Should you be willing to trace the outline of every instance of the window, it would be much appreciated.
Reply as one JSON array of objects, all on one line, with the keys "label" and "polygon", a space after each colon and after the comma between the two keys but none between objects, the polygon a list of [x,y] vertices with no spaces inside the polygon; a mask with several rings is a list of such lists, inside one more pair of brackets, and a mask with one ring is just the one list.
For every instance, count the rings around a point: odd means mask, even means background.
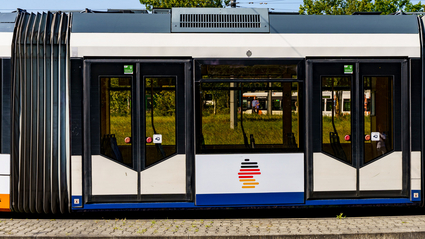
[{"label": "window", "polygon": [[[145,78],[145,97],[146,119],[146,129],[145,133],[146,137],[146,149],[145,153],[146,157],[146,162],[145,166],[147,167],[171,155],[176,153],[176,78]],[[153,141],[159,134],[162,138],[162,143],[154,143]],[[208,100],[211,96],[206,96]]]},{"label": "window", "polygon": [[279,78],[297,79],[297,65],[201,65],[201,71],[202,79],[281,79]]},{"label": "window", "polygon": [[[321,83],[322,99],[326,97],[326,112],[322,112],[322,149],[323,151],[351,164],[351,109],[350,105],[351,93],[351,77],[321,77]],[[343,101],[344,96],[349,99]]]},{"label": "window", "polygon": [[[393,81],[392,77],[364,77],[364,95],[367,106],[364,111],[364,132],[365,136],[364,145],[365,164],[375,158],[388,153],[393,150],[393,114],[392,110],[393,106]],[[372,108],[373,113],[370,113],[370,108]]]},{"label": "window", "polygon": [[351,99],[345,99],[343,100],[344,102],[343,107],[343,111],[346,112],[348,111],[349,113],[351,110]]},{"label": "window", "polygon": [[[242,153],[251,152],[298,152],[300,148],[299,117],[297,109],[300,98],[299,83],[295,82],[269,82],[260,81],[256,82],[212,82],[198,83],[197,88],[199,100],[198,105],[197,148],[197,153],[233,153],[238,152]],[[212,95],[212,101],[208,100],[207,95]]]},{"label": "window", "polygon": [[132,78],[100,78],[100,89],[101,87],[100,100],[101,103],[100,108],[101,113],[100,117],[101,135],[101,154],[132,167],[132,145],[130,140],[132,131]]}]

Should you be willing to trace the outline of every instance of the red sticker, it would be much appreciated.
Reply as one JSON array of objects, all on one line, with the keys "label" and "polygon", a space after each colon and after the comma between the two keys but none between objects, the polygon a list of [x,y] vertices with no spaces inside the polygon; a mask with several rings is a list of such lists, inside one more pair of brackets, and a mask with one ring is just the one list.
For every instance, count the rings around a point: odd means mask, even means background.
[{"label": "red sticker", "polygon": [[125,143],[131,143],[131,137],[126,137],[125,139]]},{"label": "red sticker", "polygon": [[370,135],[366,135],[365,137],[365,141],[369,141],[370,139]]},{"label": "red sticker", "polygon": [[146,139],[146,143],[152,143],[153,139],[151,137],[147,137]]}]

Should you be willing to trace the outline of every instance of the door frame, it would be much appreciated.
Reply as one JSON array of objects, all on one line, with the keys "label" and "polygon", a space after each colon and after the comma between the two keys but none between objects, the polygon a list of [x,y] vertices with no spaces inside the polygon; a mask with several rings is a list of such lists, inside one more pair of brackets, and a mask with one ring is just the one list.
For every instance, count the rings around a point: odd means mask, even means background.
[{"label": "door frame", "polygon": [[[193,201],[194,177],[194,143],[193,98],[192,67],[192,59],[147,59],[103,58],[91,59],[84,59],[83,72],[83,107],[82,111],[83,127],[83,150],[82,157],[83,203],[110,202],[145,202],[143,201],[156,202],[185,201]],[[121,64],[135,64],[133,78],[137,82],[134,84],[136,87],[136,100],[140,100],[142,88],[140,84],[144,84],[143,77],[141,74],[141,64],[147,63],[152,64],[160,64],[164,63],[171,64],[182,64],[184,74],[183,81],[184,102],[180,103],[185,108],[184,112],[185,122],[184,121],[185,142],[179,142],[184,144],[184,150],[186,158],[186,193],[182,194],[165,196],[161,195],[148,195],[144,197],[141,195],[140,174],[144,168],[139,162],[134,168],[138,175],[138,190],[137,198],[129,199],[128,197],[119,195],[93,200],[92,189],[91,138],[91,127],[90,123],[91,113],[91,64],[112,64],[114,63]],[[135,112],[133,117],[143,114]],[[139,136],[145,133],[143,129]],[[176,83],[176,92],[177,90],[177,81]],[[176,137],[176,143],[178,142]]]},{"label": "door frame", "polygon": [[[410,80],[408,69],[408,59],[360,59],[356,58],[338,59],[315,59],[306,59],[306,72],[305,95],[305,116],[306,122],[305,131],[306,135],[305,142],[306,170],[306,199],[327,199],[350,198],[382,197],[393,198],[409,197],[410,183],[410,127],[410,96],[409,92]],[[358,162],[355,165],[357,172],[357,189],[355,195],[345,195],[338,193],[338,191],[322,193],[313,192],[314,187],[313,170],[313,121],[315,116],[313,114],[314,101],[313,97],[314,93],[313,84],[313,68],[315,63],[324,63],[326,64],[339,63],[355,64],[355,70],[353,78],[356,82],[361,82],[361,78],[359,66],[363,63],[399,63],[401,66],[400,86],[401,84],[400,95],[401,107],[400,111],[401,117],[400,127],[402,160],[402,189],[399,195],[389,194],[385,192],[373,192],[375,193],[365,192],[359,193],[359,168],[362,163]],[[352,97],[357,101],[363,87],[357,87],[353,90]],[[363,115],[359,114],[357,109],[354,122],[358,122]],[[362,130],[359,126],[351,132],[360,135]],[[331,71],[329,75],[334,75]],[[351,101],[355,104],[358,103]]]}]

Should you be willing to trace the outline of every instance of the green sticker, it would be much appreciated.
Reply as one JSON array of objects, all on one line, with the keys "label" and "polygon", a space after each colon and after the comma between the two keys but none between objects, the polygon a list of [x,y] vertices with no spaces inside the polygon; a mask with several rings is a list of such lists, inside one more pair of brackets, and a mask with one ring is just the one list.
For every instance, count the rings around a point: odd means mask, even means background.
[{"label": "green sticker", "polygon": [[353,74],[353,65],[344,65],[344,74]]},{"label": "green sticker", "polygon": [[124,74],[133,74],[133,65],[124,65]]}]

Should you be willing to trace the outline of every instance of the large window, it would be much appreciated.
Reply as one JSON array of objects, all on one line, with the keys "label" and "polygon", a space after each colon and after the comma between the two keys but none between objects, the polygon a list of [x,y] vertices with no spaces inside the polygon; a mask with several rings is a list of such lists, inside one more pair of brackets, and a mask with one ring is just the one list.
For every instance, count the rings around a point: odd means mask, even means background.
[{"label": "large window", "polygon": [[206,60],[197,62],[197,69],[195,98],[196,110],[196,153],[262,153],[295,152],[302,151],[303,133],[300,125],[302,97],[301,82],[298,78],[299,64],[295,61],[291,62],[270,60],[259,61],[225,60]]},{"label": "large window", "polygon": [[200,125],[197,136],[197,153],[255,152],[298,152],[300,147],[299,114],[300,91],[298,82],[251,82],[247,83],[237,82],[209,82],[198,84],[199,97],[198,120]]}]

